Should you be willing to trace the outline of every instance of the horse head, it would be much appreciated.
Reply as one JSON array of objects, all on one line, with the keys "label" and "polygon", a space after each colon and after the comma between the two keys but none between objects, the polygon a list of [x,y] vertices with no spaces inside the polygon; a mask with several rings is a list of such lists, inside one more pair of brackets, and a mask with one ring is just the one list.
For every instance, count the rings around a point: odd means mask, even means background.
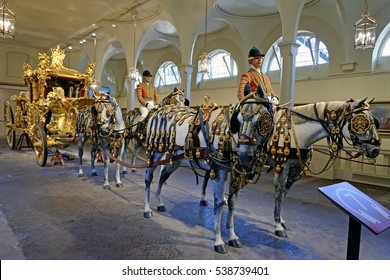
[{"label": "horse head", "polygon": [[169,93],[161,102],[161,106],[169,105],[184,106],[185,98],[184,93],[185,92],[175,87],[173,91],[174,92]]},{"label": "horse head", "polygon": [[95,118],[98,127],[100,132],[106,134],[110,134],[114,132],[119,133],[123,133],[125,130],[125,125],[122,117],[122,113],[119,105],[115,99],[109,95],[102,92],[97,95],[93,95],[96,99],[93,107],[92,108],[92,112]]},{"label": "horse head", "polygon": [[254,166],[253,165],[254,160],[261,160],[266,153],[266,148],[268,139],[272,132],[273,128],[273,119],[271,111],[269,108],[269,102],[267,98],[262,98],[252,93],[243,98],[240,103],[237,104],[235,109],[236,113],[236,120],[232,119],[232,123],[236,123],[235,125],[238,136],[238,150],[237,148],[238,156],[238,161],[241,166],[248,167]]},{"label": "horse head", "polygon": [[343,130],[343,134],[346,139],[350,139],[352,141],[352,145],[359,151],[356,156],[364,155],[371,159],[375,158],[379,155],[380,151],[381,141],[378,131],[379,123],[377,119],[371,113],[369,104],[374,100],[370,99],[364,98],[366,99],[355,100],[357,101],[351,100],[347,102],[348,105],[346,113],[347,125],[344,125]]}]

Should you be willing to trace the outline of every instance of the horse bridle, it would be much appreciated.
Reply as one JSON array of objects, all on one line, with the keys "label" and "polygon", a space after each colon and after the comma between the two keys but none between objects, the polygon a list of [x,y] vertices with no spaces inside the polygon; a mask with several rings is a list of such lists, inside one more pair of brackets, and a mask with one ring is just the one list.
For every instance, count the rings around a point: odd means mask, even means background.
[{"label": "horse bridle", "polygon": [[[375,136],[376,134],[374,130],[374,125],[378,130],[379,124],[377,119],[370,114],[371,120],[367,115],[359,112],[368,110],[369,107],[367,103],[364,107],[358,108],[351,110],[351,116],[349,119],[348,129],[350,134],[353,146],[360,146],[364,144],[369,144],[377,146],[381,144],[380,139],[376,139]],[[359,137],[364,134],[371,129],[372,138],[365,140]],[[352,113],[358,113],[353,116]]]},{"label": "horse bridle", "polygon": [[[261,109],[264,105],[264,100],[260,98],[256,99],[247,99],[239,104],[239,109],[235,108],[241,113],[243,119],[243,123],[239,129],[238,140],[238,146],[243,145],[257,145],[261,147],[264,146],[272,132],[273,126],[273,118],[271,113],[268,109],[261,112],[256,122],[256,126],[254,128],[252,120],[254,115],[258,114]],[[249,104],[253,104],[257,106],[254,109],[249,111],[243,111],[244,106]],[[252,137],[245,134],[249,127]],[[260,139],[257,138],[255,131],[257,131]]]},{"label": "horse bridle", "polygon": [[[240,112],[243,118],[243,122],[238,132],[238,141],[237,146],[244,145],[256,145],[255,160],[251,162],[250,170],[247,168],[240,166],[238,160],[234,160],[232,171],[233,185],[237,191],[249,183],[256,183],[260,178],[262,169],[266,161],[267,153],[267,143],[273,129],[273,118],[271,112],[267,109],[260,113],[260,111],[264,105],[265,101],[268,105],[268,102],[261,98],[257,97],[243,100],[235,110]],[[253,121],[253,117],[258,114],[260,114],[254,128]],[[248,109],[248,104],[252,104],[256,106],[251,106],[250,110],[244,111],[242,109]],[[245,135],[249,128],[251,137],[246,134]],[[253,180],[253,179],[257,174],[257,178]]]},{"label": "horse bridle", "polygon": [[321,119],[318,112],[317,103],[314,104],[314,109],[317,119],[314,119],[291,109],[291,113],[305,119],[317,122],[319,122],[328,135],[327,138],[328,140],[329,150],[332,157],[336,157],[337,152],[340,150],[344,150],[351,158],[355,158],[363,154],[360,152],[355,155],[353,155],[343,147],[343,138],[348,144],[348,141],[345,137],[342,132],[346,124],[348,123],[348,130],[351,137],[352,145],[354,147],[360,147],[365,144],[380,145],[380,140],[375,138],[375,132],[372,130],[372,138],[365,140],[359,138],[370,129],[374,130],[374,125],[377,126],[377,121],[373,118],[370,120],[368,116],[362,112],[369,109],[369,105],[365,103],[361,106],[351,109],[351,101],[348,101],[345,105],[336,110],[332,110],[330,111],[325,108],[325,114],[324,119]]},{"label": "horse bridle", "polygon": [[[116,122],[115,114],[115,110],[117,110],[119,106],[115,101],[116,100],[108,99],[104,99],[98,98],[95,102],[95,106],[97,114],[96,118],[98,126],[99,126],[99,135],[102,137],[109,137],[113,135],[114,133],[117,134],[123,135],[123,132],[126,132],[126,128],[118,130],[115,130]],[[108,132],[103,132],[101,128],[101,126],[106,124],[110,122],[112,122],[112,126],[110,128]],[[104,122],[102,118],[103,108],[104,104],[106,104],[106,114],[109,118],[104,118]]]}]

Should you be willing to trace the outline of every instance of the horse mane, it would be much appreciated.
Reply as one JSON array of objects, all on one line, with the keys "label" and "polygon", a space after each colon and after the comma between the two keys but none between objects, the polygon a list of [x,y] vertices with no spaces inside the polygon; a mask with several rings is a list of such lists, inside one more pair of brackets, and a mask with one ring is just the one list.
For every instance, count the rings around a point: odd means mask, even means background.
[{"label": "horse mane", "polygon": [[[320,102],[303,105],[292,107],[291,110],[307,117],[311,119],[318,119],[318,118],[315,112],[314,106],[316,106],[319,118],[323,120],[325,109],[325,108],[330,111],[332,110],[336,110],[340,108],[344,105],[346,104],[346,102],[338,101],[333,101],[329,102]],[[295,124],[299,124],[307,122],[308,121],[298,115],[293,114],[294,118],[294,122]]]}]

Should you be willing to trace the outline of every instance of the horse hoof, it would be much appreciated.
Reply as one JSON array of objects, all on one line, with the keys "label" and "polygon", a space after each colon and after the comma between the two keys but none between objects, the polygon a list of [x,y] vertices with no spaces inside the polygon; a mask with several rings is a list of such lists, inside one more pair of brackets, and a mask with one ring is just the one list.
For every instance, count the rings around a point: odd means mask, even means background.
[{"label": "horse hoof", "polygon": [[132,173],[136,173],[136,170],[134,169],[131,170]]},{"label": "horse hoof", "polygon": [[104,188],[102,189],[106,190],[110,190],[111,189],[109,185],[107,187],[106,185],[102,187]]},{"label": "horse hoof", "polygon": [[118,188],[122,188],[123,186],[123,184],[121,183],[117,183],[116,186]]},{"label": "horse hoof", "polygon": [[166,212],[167,211],[165,205],[160,205],[162,206],[157,206],[157,211],[162,212]]},{"label": "horse hoof", "polygon": [[275,233],[276,236],[286,238],[288,237],[286,232],[283,230],[276,230]]},{"label": "horse hoof", "polygon": [[241,248],[242,246],[239,240],[237,239],[233,239],[235,240],[230,240],[228,241],[228,245],[235,248]]},{"label": "horse hoof", "polygon": [[98,173],[97,172],[93,172],[92,175],[93,176],[98,176]]},{"label": "horse hoof", "polygon": [[280,224],[282,225],[282,226],[285,230],[289,230],[289,229],[286,223],[284,222]]},{"label": "horse hoof", "polygon": [[128,174],[128,172],[126,171],[122,171],[122,174]]},{"label": "horse hoof", "polygon": [[226,249],[225,245],[214,245],[214,251],[220,254],[225,254],[227,253],[227,249]]},{"label": "horse hoof", "polygon": [[208,206],[208,202],[205,200],[201,200],[200,202],[200,206]]},{"label": "horse hoof", "polygon": [[228,206],[228,203],[225,199],[222,203],[222,206]]},{"label": "horse hoof", "polygon": [[153,216],[152,212],[144,212],[144,218],[151,218]]},{"label": "horse hoof", "polygon": [[78,174],[78,177],[85,177],[85,175],[83,174]]}]

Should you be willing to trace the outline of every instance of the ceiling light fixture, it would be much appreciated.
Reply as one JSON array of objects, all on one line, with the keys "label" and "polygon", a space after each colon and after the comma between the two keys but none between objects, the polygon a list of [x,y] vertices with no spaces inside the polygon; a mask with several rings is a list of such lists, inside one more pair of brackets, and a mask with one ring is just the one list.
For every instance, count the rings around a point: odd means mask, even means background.
[{"label": "ceiling light fixture", "polygon": [[10,38],[14,39],[15,37],[15,16],[14,12],[9,9],[7,4],[5,1],[1,3],[0,10],[0,36],[5,39]]},{"label": "ceiling light fixture", "polygon": [[[209,73],[210,69],[210,59],[207,52],[204,52],[199,56],[198,61],[198,72],[201,73],[205,74]],[[208,0],[206,0],[205,15],[205,24],[204,45],[204,49],[206,48],[207,36],[207,16]]]},{"label": "ceiling light fixture", "polygon": [[[90,86],[92,90],[92,91],[96,93],[100,91],[101,87],[101,83],[96,79],[95,74],[92,79],[91,85]],[[96,51],[97,39],[97,35],[94,31],[93,33],[92,31],[91,36],[93,39],[93,62],[96,66]],[[84,40],[83,41],[84,43]],[[86,40],[85,41],[86,43]]]},{"label": "ceiling light fixture", "polygon": [[365,9],[362,14],[360,19],[355,22],[354,27],[354,49],[371,49],[375,47],[376,32],[376,28],[377,24],[375,18],[371,17],[368,11],[368,7],[367,0],[365,0]]}]

